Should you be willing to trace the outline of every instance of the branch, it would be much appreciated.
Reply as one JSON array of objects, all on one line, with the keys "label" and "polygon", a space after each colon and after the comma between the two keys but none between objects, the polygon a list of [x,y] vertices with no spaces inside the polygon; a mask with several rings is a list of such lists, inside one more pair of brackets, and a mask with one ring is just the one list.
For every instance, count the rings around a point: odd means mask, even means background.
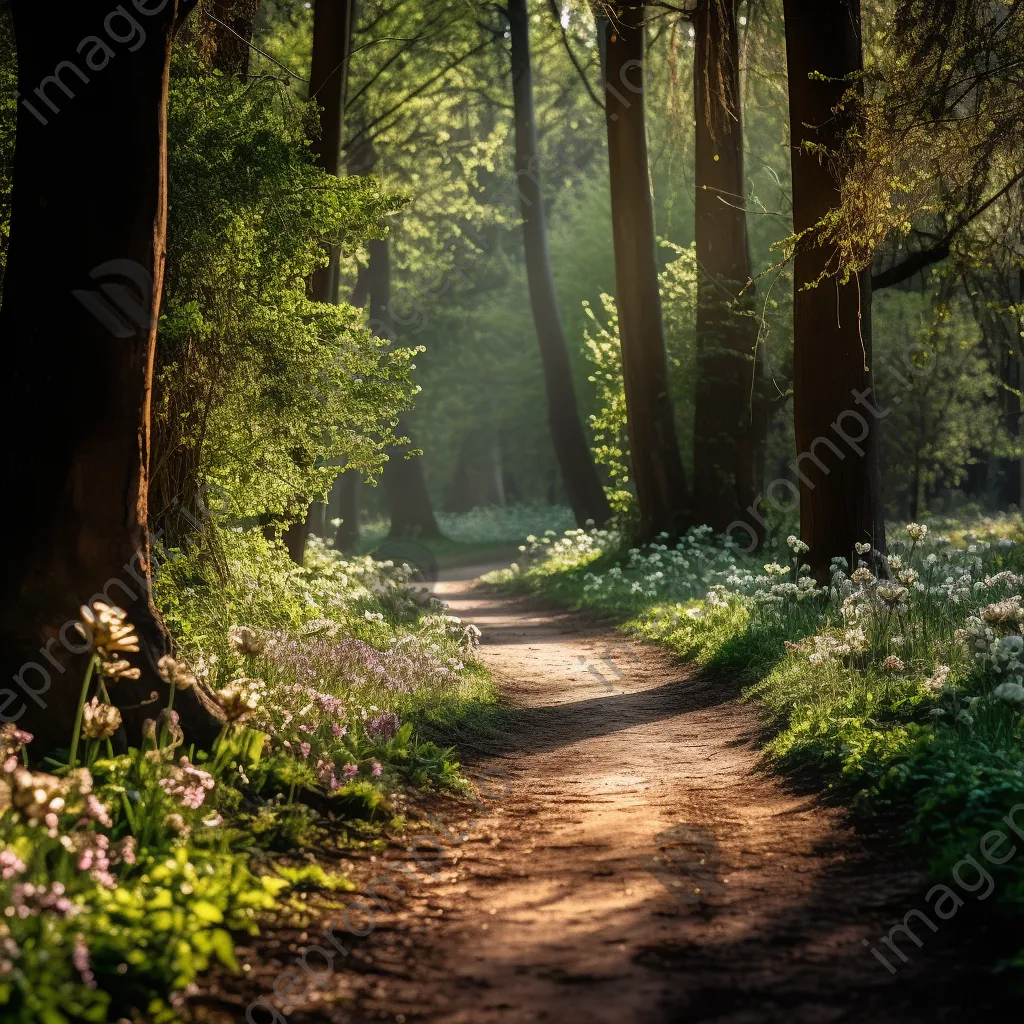
[{"label": "branch", "polygon": [[422,93],[439,80],[458,67],[468,59],[492,44],[492,40],[487,39],[451,62],[429,79],[407,94],[389,109],[362,127],[346,144],[345,148],[349,149],[361,138],[367,135],[382,122],[399,110],[407,103]]},{"label": "branch", "polygon": [[947,258],[950,252],[952,236],[957,232],[953,231],[934,246],[915,252],[886,270],[871,275],[871,286],[873,292],[905,281],[926,268]]},{"label": "branch", "polygon": [[887,269],[871,276],[871,286],[873,291],[894,285],[908,279],[920,271],[947,258],[950,252],[952,243],[961,230],[976,219],[1015,185],[1024,178],[1024,169],[1016,174],[998,191],[969,214],[962,215],[954,226],[934,245],[910,254],[907,258]]},{"label": "branch", "polygon": [[554,16],[560,30],[563,45],[591,100],[603,111],[605,106],[594,91],[584,70],[580,64],[570,45],[567,32],[561,21],[561,12],[558,5],[558,0],[549,0],[549,6]]}]

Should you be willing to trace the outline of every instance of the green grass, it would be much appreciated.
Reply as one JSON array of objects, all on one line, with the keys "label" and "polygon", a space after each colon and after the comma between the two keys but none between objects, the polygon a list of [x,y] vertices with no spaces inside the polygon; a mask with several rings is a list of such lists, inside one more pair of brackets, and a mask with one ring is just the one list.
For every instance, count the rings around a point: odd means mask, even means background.
[{"label": "green grass", "polygon": [[[1024,805],[1024,729],[1020,703],[998,697],[995,690],[1018,671],[1012,663],[1000,670],[986,653],[976,659],[963,641],[963,629],[985,606],[1022,592],[1024,564],[1021,551],[1006,541],[1021,538],[1020,519],[1016,518],[976,524],[942,523],[947,535],[974,551],[896,538],[892,550],[901,555],[908,594],[888,610],[883,580],[845,584],[854,601],[822,591],[797,599],[792,589],[782,597],[770,597],[786,579],[787,550],[762,555],[760,562],[781,562],[782,575],[756,577],[758,565],[735,558],[735,568],[705,573],[704,586],[712,595],[672,599],[699,586],[691,547],[680,554],[657,548],[650,554],[575,535],[529,546],[521,565],[487,577],[492,586],[537,594],[564,605],[618,616],[622,630],[663,645],[679,658],[741,682],[745,698],[763,709],[767,723],[762,761],[783,775],[814,783],[831,798],[852,806],[863,828],[883,828],[901,845],[901,856],[922,865],[934,880],[948,881],[950,868],[968,854],[978,855],[979,843],[1016,805]],[[988,865],[997,886],[991,907],[1015,923],[1024,915],[1024,856],[1023,852],[1002,866]],[[1020,622],[993,625],[995,642],[1020,635]],[[1020,941],[1004,949],[1004,963],[1024,967]],[[927,585],[923,594],[914,589],[911,567]],[[720,556],[709,553],[700,566],[722,564]],[[942,553],[939,564],[926,560],[934,550]],[[945,587],[949,597],[932,596]]]}]

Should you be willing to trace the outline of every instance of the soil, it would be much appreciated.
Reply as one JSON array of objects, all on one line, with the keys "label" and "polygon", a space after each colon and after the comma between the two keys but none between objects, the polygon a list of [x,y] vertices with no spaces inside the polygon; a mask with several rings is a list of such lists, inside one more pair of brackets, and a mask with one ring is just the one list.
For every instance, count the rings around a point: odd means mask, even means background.
[{"label": "soil", "polygon": [[[988,973],[994,929],[987,906],[974,904],[933,932],[912,922],[922,947],[898,934],[894,941],[908,958],[905,963],[878,940],[911,909],[924,909],[928,886],[895,842],[857,836],[841,811],[759,769],[758,741],[765,724],[729,681],[711,677],[616,632],[609,623],[476,587],[469,569],[436,587],[455,613],[483,629],[481,656],[505,695],[509,711],[502,736],[461,751],[482,792],[475,807],[448,800],[435,808],[436,840],[349,864],[363,889],[380,896],[372,931],[366,914],[351,911],[345,923],[369,935],[354,939],[337,911],[324,919],[348,953],[342,957],[316,929],[270,934],[242,951],[250,970],[217,994],[200,994],[194,1005],[231,1011],[231,1018],[258,1024],[276,1018],[299,1022],[424,1021],[433,1024],[661,1024],[667,1022],[730,1024],[909,1024],[964,1021],[1011,1006],[1005,983]],[[333,965],[321,954],[307,957],[312,973],[285,981],[296,953],[314,942],[332,951]],[[874,957],[863,939],[886,956],[895,973]],[[389,867],[396,888],[379,880]]]}]

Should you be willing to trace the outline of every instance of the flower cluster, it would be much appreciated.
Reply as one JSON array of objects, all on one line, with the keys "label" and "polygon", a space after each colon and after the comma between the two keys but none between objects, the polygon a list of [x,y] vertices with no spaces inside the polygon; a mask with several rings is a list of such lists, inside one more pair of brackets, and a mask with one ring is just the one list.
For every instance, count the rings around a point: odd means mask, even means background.
[{"label": "flower cluster", "polygon": [[160,779],[159,785],[167,794],[177,799],[182,806],[194,810],[202,805],[208,792],[214,788],[215,780],[210,774],[196,767],[183,755],[176,766],[172,767],[166,776]]}]

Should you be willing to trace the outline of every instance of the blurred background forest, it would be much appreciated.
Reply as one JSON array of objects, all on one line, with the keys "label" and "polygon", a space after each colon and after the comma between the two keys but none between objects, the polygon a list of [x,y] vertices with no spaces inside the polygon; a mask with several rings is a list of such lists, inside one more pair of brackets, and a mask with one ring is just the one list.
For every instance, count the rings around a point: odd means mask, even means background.
[{"label": "blurred background forest", "polygon": [[[518,215],[507,199],[515,196],[508,53],[489,38],[502,27],[474,8],[456,3],[366,9],[358,28],[350,78],[349,135],[373,144],[373,170],[387,191],[408,201],[388,218],[392,275],[391,324],[402,344],[424,346],[414,377],[422,390],[403,425],[418,450],[433,505],[442,513],[489,505],[566,505],[566,501],[546,422],[541,366],[531,316]],[[978,215],[974,212],[1011,177],[991,138],[984,154],[964,155],[967,138],[934,138],[907,163],[933,177],[908,236],[879,248],[875,277],[903,256],[945,243],[947,258],[874,293],[872,315],[879,405],[893,409],[882,428],[883,495],[888,515],[900,519],[1002,508],[1021,502],[1021,185],[1012,184]],[[583,416],[599,416],[605,405],[600,379],[614,368],[605,342],[614,337],[614,267],[598,49],[593,14],[584,7],[535,4],[531,9],[533,71],[553,269]],[[792,271],[783,243],[792,234],[788,101],[781,1],[740,4],[740,85],[743,104],[747,219],[760,343],[774,406],[766,465],[767,480],[785,473],[792,456]],[[647,114],[667,343],[673,374],[675,412],[684,462],[692,472],[695,373],[696,271],[694,249],[694,26],[669,10],[651,18]],[[313,14],[306,3],[261,4],[254,41],[300,77],[307,77]],[[905,59],[888,45],[892,12],[886,3],[865,3],[862,12],[868,95],[909,88]],[[917,341],[934,355],[933,372],[897,407],[891,400],[905,391],[904,351]],[[377,520],[388,515],[381,488],[362,488],[363,516]],[[878,161],[897,191],[917,188],[897,160]],[[351,261],[341,293],[355,291],[357,268]],[[281,76],[281,68],[254,54],[266,73]],[[302,82],[288,79],[301,97]]]},{"label": "blurred background forest", "polygon": [[[406,436],[409,442],[390,450],[392,470],[422,477],[438,515],[486,506],[567,506],[547,423],[542,372],[527,285],[516,187],[507,23],[490,8],[452,1],[360,5],[353,31],[342,150],[350,176],[325,191],[306,140],[319,132],[308,99],[314,16],[310,3],[267,0],[239,17],[253,36],[232,58],[225,26],[200,16],[190,21],[176,50],[170,108],[171,186],[170,254],[158,359],[157,454],[151,513],[160,521],[201,482],[230,491],[233,514],[289,522],[302,517],[310,496],[331,494],[309,517],[313,530],[326,535],[354,500],[379,533],[389,516],[384,487],[351,485],[355,476],[377,481],[385,444]],[[872,312],[876,388],[887,414],[880,437],[886,514],[897,519],[1007,508],[1021,503],[1021,186],[1008,156],[1004,103],[1014,64],[991,70],[975,111],[931,133],[918,115],[922,86],[908,74],[908,55],[893,44],[891,4],[862,5],[867,126],[857,230],[876,242]],[[538,2],[530,7],[532,69],[551,260],[582,418],[600,447],[619,430],[613,249],[598,36],[590,8]],[[756,0],[738,5],[739,73],[746,195],[722,199],[745,207],[753,280],[749,291],[770,408],[764,479],[782,476],[792,458],[792,225],[787,81],[781,1]],[[649,19],[647,120],[666,337],[682,462],[693,472],[696,319],[694,25],[674,9],[654,10]],[[313,341],[300,303],[303,277],[316,262],[324,238],[348,236],[340,267],[340,298],[365,307],[385,261],[391,290],[376,316],[392,346],[352,356],[342,386],[310,388],[328,358]],[[0,36],[0,270],[5,247],[14,127],[14,57],[9,25]],[[896,406],[906,387],[908,345],[926,355],[930,373]],[[339,328],[357,330],[358,314],[342,304],[335,310]],[[228,59],[245,61],[246,77],[216,73]],[[395,532],[422,532],[425,512]],[[568,513],[551,510],[544,523],[572,523]],[[386,232],[386,241],[359,244],[365,235]],[[369,373],[379,359],[393,376]]]}]

